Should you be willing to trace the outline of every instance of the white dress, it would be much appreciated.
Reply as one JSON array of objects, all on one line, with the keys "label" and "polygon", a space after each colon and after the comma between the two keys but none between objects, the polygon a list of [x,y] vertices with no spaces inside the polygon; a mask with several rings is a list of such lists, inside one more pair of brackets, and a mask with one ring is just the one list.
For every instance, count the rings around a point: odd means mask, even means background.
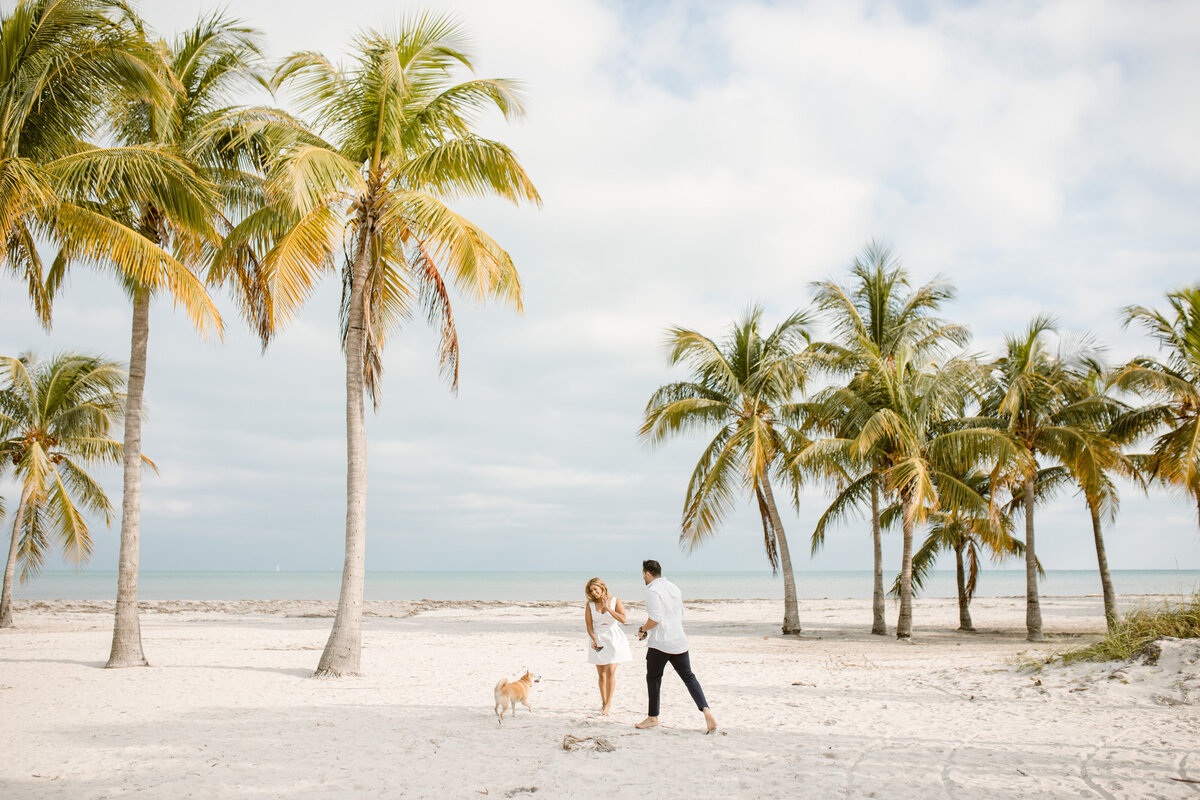
[{"label": "white dress", "polygon": [[[590,604],[592,616],[593,630],[596,640],[603,648],[598,651],[592,648],[590,640],[587,644],[587,659],[590,664],[604,665],[628,662],[632,657],[629,643],[620,623],[610,613],[597,611],[594,604]],[[611,602],[612,607],[616,605],[618,599],[614,597]]]}]

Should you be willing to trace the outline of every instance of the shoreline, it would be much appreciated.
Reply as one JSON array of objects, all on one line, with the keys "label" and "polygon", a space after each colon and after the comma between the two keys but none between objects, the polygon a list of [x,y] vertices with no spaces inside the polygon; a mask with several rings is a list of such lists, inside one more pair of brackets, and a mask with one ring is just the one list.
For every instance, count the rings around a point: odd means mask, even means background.
[{"label": "shoreline", "polygon": [[[532,572],[367,572],[365,601],[505,601],[509,602],[574,601],[583,599],[583,586],[593,573],[552,571]],[[143,601],[336,601],[340,593],[340,572],[140,572],[138,597]],[[768,571],[697,572],[676,570],[674,577],[688,601],[762,599],[783,600],[782,580]],[[79,573],[45,572],[28,583],[13,588],[17,601],[107,601],[116,596],[116,573],[90,570]],[[838,570],[797,573],[797,597],[802,600],[871,599],[873,575],[868,571]],[[1200,590],[1200,570],[1118,570],[1113,572],[1114,590],[1123,595],[1189,594]],[[1073,597],[1099,595],[1101,588],[1098,571],[1051,571],[1038,583],[1041,596]],[[981,576],[976,599],[1025,596],[1024,571],[992,570]],[[926,598],[952,598],[958,596],[954,571],[934,571],[918,596]],[[639,575],[599,571],[614,594],[623,598],[640,598],[644,589]]]},{"label": "shoreline", "polygon": [[[138,612],[146,614],[175,614],[189,612],[279,616],[334,617],[337,600],[303,599],[252,599],[222,600],[181,598],[168,600],[141,600]],[[418,600],[364,600],[364,617],[405,618],[428,611],[444,609],[571,609],[584,607],[583,600],[491,600],[433,599],[426,598]],[[98,599],[34,599],[14,601],[14,613],[114,613],[116,600]],[[1188,600],[1192,595],[1175,593],[1153,593],[1149,594],[1119,594],[1116,598],[1123,614],[1129,609]],[[695,609],[707,606],[782,605],[781,598],[697,598],[684,600],[685,608]],[[1039,595],[1042,604],[1102,602],[1102,594]],[[870,599],[849,597],[798,598],[800,608],[827,603],[870,606]],[[990,607],[997,603],[1025,602],[1024,595],[975,597],[970,604],[971,609]],[[926,606],[952,604],[957,610],[957,598],[941,596],[914,597],[914,610]],[[632,609],[645,608],[642,599],[625,600],[625,605]],[[889,611],[898,608],[898,598],[887,596],[886,601]],[[302,614],[289,613],[302,609]],[[1099,614],[1103,622],[1102,606]]]}]

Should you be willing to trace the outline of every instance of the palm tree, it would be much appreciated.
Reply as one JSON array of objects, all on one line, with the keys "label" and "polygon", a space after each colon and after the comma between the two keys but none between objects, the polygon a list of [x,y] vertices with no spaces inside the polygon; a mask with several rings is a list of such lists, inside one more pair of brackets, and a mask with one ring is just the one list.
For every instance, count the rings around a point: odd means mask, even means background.
[{"label": "palm tree", "polygon": [[[851,266],[852,286],[845,286],[831,280],[815,283],[815,305],[831,322],[834,341],[813,344],[814,352],[821,354],[828,369],[835,375],[852,375],[858,342],[869,342],[885,357],[894,358],[903,347],[925,356],[937,356],[949,345],[964,345],[969,337],[965,328],[933,316],[940,305],[956,296],[952,286],[938,278],[912,290],[908,272],[901,265],[890,248],[871,241]],[[872,634],[886,635],[880,512],[881,473],[885,467],[884,455],[878,452],[867,459],[861,473],[844,485],[818,522],[811,539],[812,553],[820,551],[828,525],[845,517],[869,497],[874,557],[873,611]],[[844,419],[837,416],[823,419],[814,416],[812,424],[841,438],[853,437],[854,431],[845,430]]]},{"label": "palm tree", "polygon": [[[208,271],[208,278],[232,284],[243,311],[266,344],[271,332],[261,280],[244,259],[223,254],[222,269],[208,270],[220,248],[220,235],[263,204],[263,179],[257,170],[265,166],[263,149],[267,142],[246,132],[248,123],[257,129],[286,120],[279,112],[249,111],[232,104],[232,98],[248,85],[267,85],[257,69],[262,60],[257,32],[220,14],[204,17],[170,43],[160,40],[151,44],[160,78],[172,91],[160,97],[120,94],[113,110],[114,126],[120,141],[129,149],[145,149],[171,154],[187,172],[173,191],[148,193],[135,200],[106,197],[100,212],[137,230],[154,246],[170,251],[191,285],[200,286],[195,276]],[[124,490],[117,600],[109,667],[145,666],[137,609],[140,540],[141,446],[141,404],[144,391],[150,302],[164,282],[167,276],[153,275],[149,281],[122,275],[133,306],[128,405],[126,409]],[[214,312],[211,320],[200,318],[198,328],[221,325]]]},{"label": "palm tree", "polygon": [[1119,621],[1116,597],[1108,562],[1103,534],[1103,522],[1115,520],[1121,502],[1115,477],[1130,479],[1145,488],[1142,465],[1146,456],[1125,454],[1123,448],[1143,438],[1157,423],[1157,415],[1132,408],[1106,394],[1113,377],[1101,364],[1095,363],[1083,381],[1084,398],[1082,423],[1092,428],[1091,435],[1070,473],[1073,480],[1084,496],[1091,520],[1103,597],[1106,625],[1109,631],[1114,631]]},{"label": "palm tree", "polygon": [[[84,141],[98,126],[102,109],[119,97],[130,97],[154,106],[168,105],[176,89],[126,3],[115,0],[35,0],[21,3],[0,21],[0,219],[6,240],[5,265],[25,278],[34,308],[46,326],[50,325],[52,300],[69,266],[80,261],[102,264],[114,270],[134,299],[134,330],[127,400],[125,491],[122,520],[122,552],[112,666],[144,663],[136,624],[136,536],[140,482],[140,414],[149,295],[166,288],[200,330],[220,329],[220,318],[202,283],[184,262],[193,260],[207,234],[168,242],[162,232],[188,230],[202,234],[217,196],[181,151],[158,142],[98,149]],[[60,251],[47,271],[35,247],[40,236],[58,245]]]},{"label": "palm tree", "polygon": [[980,415],[996,428],[1005,430],[1024,455],[1023,470],[1013,477],[1013,492],[1021,494],[1025,511],[1026,607],[1027,639],[1031,642],[1044,640],[1037,582],[1038,572],[1035,543],[1034,514],[1040,460],[1050,460],[1080,475],[1088,469],[1085,462],[1103,446],[1095,432],[1094,421],[1105,404],[1087,393],[1084,378],[1095,359],[1089,346],[1053,350],[1048,339],[1056,330],[1054,320],[1044,315],[1035,317],[1023,334],[1006,336],[1005,354],[990,365],[990,385],[981,403]]},{"label": "palm tree", "polygon": [[[1034,483],[1034,506],[1042,505],[1068,486],[1076,486],[1083,496],[1091,521],[1107,627],[1111,632],[1118,621],[1116,595],[1108,563],[1103,534],[1103,520],[1114,520],[1121,503],[1115,477],[1125,477],[1145,487],[1140,466],[1145,456],[1124,454],[1121,448],[1144,437],[1148,426],[1156,425],[1156,418],[1134,409],[1105,394],[1111,378],[1099,361],[1083,359],[1084,372],[1077,385],[1078,399],[1059,415],[1059,422],[1079,426],[1086,435],[1080,438],[1073,463],[1038,468]],[[1003,507],[1006,519],[1019,508],[1026,509],[1024,481],[1011,487],[1011,501]],[[1037,573],[1044,577],[1044,571],[1039,564]]]},{"label": "palm tree", "polygon": [[[974,632],[969,606],[978,586],[982,555],[985,549],[995,563],[1023,552],[1023,543],[1012,537],[1013,524],[1010,515],[990,513],[991,474],[977,470],[965,475],[955,475],[956,479],[979,495],[984,504],[971,511],[958,510],[934,511],[928,515],[928,535],[913,557],[912,578],[914,593],[924,586],[941,552],[950,551],[954,556],[960,625],[959,631]],[[894,515],[900,511],[894,507],[888,510]],[[898,579],[892,591],[899,593]]]},{"label": "palm tree", "polygon": [[762,309],[753,306],[735,323],[721,345],[695,331],[675,327],[669,331],[670,364],[688,366],[691,380],[663,385],[650,397],[639,436],[656,445],[679,433],[716,428],[716,434],[706,448],[689,481],[682,518],[680,542],[690,552],[710,538],[736,502],[739,488],[755,495],[762,520],[767,557],[774,573],[783,570],[785,607],[782,633],[799,634],[800,627],[793,569],[788,544],[771,485],[771,472],[797,485],[800,474],[786,463],[786,456],[807,442],[799,428],[784,422],[782,409],[805,384],[808,362],[803,351],[809,340],[808,319],[803,313],[795,312],[765,337],[760,332]]},{"label": "palm tree", "polygon": [[1135,411],[1124,423],[1147,431],[1166,428],[1154,440],[1150,452],[1143,463],[1146,477],[1189,495],[1196,507],[1200,523],[1200,284],[1167,293],[1169,309],[1166,313],[1139,306],[1129,306],[1123,309],[1125,325],[1137,324],[1159,343],[1161,357],[1139,356],[1123,367],[1114,378],[1115,386],[1150,399],[1150,405]]},{"label": "palm tree", "polygon": [[119,462],[122,445],[109,437],[109,431],[121,420],[125,375],[118,364],[87,356],[67,353],[41,362],[27,354],[18,358],[0,357],[5,380],[0,392],[0,470],[12,464],[20,490],[0,599],[0,627],[13,627],[12,595],[16,564],[21,560],[21,582],[39,572],[52,539],[56,540],[68,560],[81,565],[90,557],[92,543],[82,510],[104,515],[107,525],[113,512],[103,489],[84,469],[91,462]]},{"label": "palm tree", "polygon": [[497,195],[511,201],[541,203],[535,187],[508,146],[473,133],[474,119],[491,107],[510,119],[524,113],[515,83],[499,79],[470,79],[456,84],[456,70],[472,68],[464,32],[453,19],[428,15],[405,20],[395,32],[367,32],[354,41],[353,65],[345,69],[312,52],[293,54],[278,68],[272,86],[292,89],[303,111],[314,113],[320,133],[279,151],[269,174],[268,193],[273,206],[243,234],[270,236],[275,243],[264,258],[277,325],[287,321],[331,266],[344,241],[342,337],[346,360],[347,477],[346,551],[337,616],[317,669],[317,675],[357,674],[360,668],[365,535],[366,451],[363,415],[364,391],[369,389],[378,409],[382,374],[382,350],[391,332],[420,309],[441,331],[440,366],[453,388],[458,384],[458,344],[446,279],[473,300],[499,299],[521,309],[520,281],[510,256],[478,226],[450,209],[447,198]]}]

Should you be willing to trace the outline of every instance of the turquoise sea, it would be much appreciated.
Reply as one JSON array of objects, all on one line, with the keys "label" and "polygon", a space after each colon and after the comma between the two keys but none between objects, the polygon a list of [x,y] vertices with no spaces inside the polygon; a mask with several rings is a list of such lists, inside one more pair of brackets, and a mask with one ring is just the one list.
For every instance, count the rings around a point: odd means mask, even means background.
[{"label": "turquoise sea", "polygon": [[[422,600],[574,601],[583,598],[583,586],[592,575],[578,572],[368,572],[366,583],[366,600]],[[144,571],[140,575],[139,598],[145,600],[336,600],[340,587],[340,572],[224,572]],[[667,576],[681,587],[686,599],[781,599],[783,592],[783,579],[768,572],[679,572]],[[105,600],[115,596],[116,572],[88,571],[47,571],[14,590],[16,600],[72,599],[77,600]],[[1200,570],[1126,570],[1113,572],[1114,585],[1119,595],[1190,594],[1200,589]],[[873,587],[870,571],[801,571],[794,573],[800,598],[870,598]],[[1041,593],[1048,596],[1098,595],[1102,591],[1097,571],[1049,571],[1041,583]],[[1024,570],[984,571],[977,593],[979,597],[1024,596],[1025,577]],[[639,598],[642,590],[640,574],[601,574],[616,596]],[[921,596],[955,597],[955,577],[952,571],[934,572]],[[893,577],[885,573],[885,583]]]}]

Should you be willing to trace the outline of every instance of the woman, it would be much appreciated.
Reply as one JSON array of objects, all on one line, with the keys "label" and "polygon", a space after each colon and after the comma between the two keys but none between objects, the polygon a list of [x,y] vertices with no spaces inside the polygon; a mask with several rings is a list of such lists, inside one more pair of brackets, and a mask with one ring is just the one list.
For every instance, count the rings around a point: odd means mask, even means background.
[{"label": "woman", "polygon": [[585,608],[585,622],[591,645],[588,655],[589,663],[596,665],[602,704],[601,713],[607,717],[610,713],[615,684],[615,673],[617,665],[631,660],[630,646],[620,625],[626,622],[626,613],[621,600],[611,596],[604,581],[596,576],[586,583],[585,592],[588,602]]}]

